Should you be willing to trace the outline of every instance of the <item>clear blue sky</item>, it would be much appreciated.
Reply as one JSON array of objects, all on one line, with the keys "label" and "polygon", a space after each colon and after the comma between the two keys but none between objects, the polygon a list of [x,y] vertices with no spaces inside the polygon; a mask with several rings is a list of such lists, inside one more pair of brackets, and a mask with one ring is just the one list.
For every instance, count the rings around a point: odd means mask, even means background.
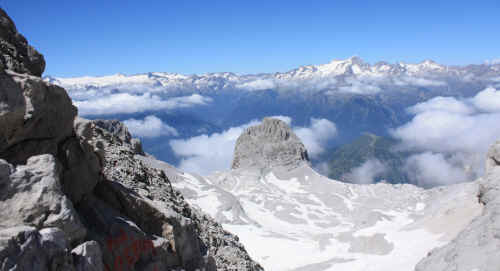
[{"label": "clear blue sky", "polygon": [[371,63],[381,60],[415,62],[430,59],[446,64],[482,63],[486,60],[500,58],[500,0],[456,1],[405,1],[355,1],[271,0],[217,1],[151,0],[147,1],[113,0],[90,0],[86,1],[52,0],[45,1],[21,0],[0,0],[0,4],[15,21],[19,29],[37,49],[44,54],[48,63],[45,75],[63,76],[102,75],[118,73],[132,74],[153,71],[177,72],[186,74],[225,71],[248,73],[284,71],[303,65],[326,63],[335,58],[346,58],[356,54]]}]

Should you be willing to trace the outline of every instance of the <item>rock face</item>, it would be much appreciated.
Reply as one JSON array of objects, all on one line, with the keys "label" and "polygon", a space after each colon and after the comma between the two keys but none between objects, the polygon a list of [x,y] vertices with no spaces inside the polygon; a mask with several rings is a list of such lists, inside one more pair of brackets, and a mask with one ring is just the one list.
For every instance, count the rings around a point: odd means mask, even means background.
[{"label": "rock face", "polygon": [[0,69],[8,69],[23,74],[28,74],[36,76],[41,76],[45,68],[45,62],[44,57],[28,44],[27,40],[17,30],[15,25],[11,19],[2,8],[0,11],[0,44],[1,48],[0,61]]},{"label": "rock face", "polygon": [[61,167],[53,156],[49,155],[41,155],[39,156],[34,156],[28,159],[27,165],[20,165],[15,168],[3,160],[0,160],[0,168],[7,169],[7,172],[0,174],[0,188],[0,215],[1,219],[0,224],[1,228],[15,227],[21,225],[30,226],[39,228],[58,227],[64,231],[69,241],[74,241],[85,237],[86,231],[80,221],[71,201],[63,194],[60,182]]},{"label": "rock face", "polygon": [[64,232],[57,228],[46,228],[38,230],[32,227],[21,226],[4,229],[0,229],[0,270],[4,271],[11,270],[24,270],[22,271],[34,270],[38,271],[45,270],[67,270],[71,271],[75,270],[73,266],[73,256],[66,250],[67,245]]},{"label": "rock face", "polygon": [[[250,258],[237,237],[224,230],[220,225],[211,218],[204,214],[191,208],[178,191],[173,189],[171,184],[163,171],[148,166],[137,158],[138,154],[133,145],[123,140],[120,130],[112,129],[108,130],[104,129],[115,125],[102,125],[103,121],[94,121],[100,123],[95,125],[94,136],[90,141],[97,145],[102,144],[104,157],[103,174],[106,180],[98,184],[95,190],[95,198],[90,198],[82,201],[82,212],[87,219],[95,221],[104,218],[98,216],[94,208],[101,205],[108,205],[119,211],[143,230],[146,236],[157,236],[155,243],[163,244],[156,249],[164,249],[164,253],[169,257],[174,259],[188,270],[193,270],[202,267],[208,270],[261,270],[262,268]],[[104,232],[108,231],[113,232],[112,221],[107,219],[100,224],[109,228],[98,231]],[[178,258],[167,252],[176,250]],[[96,235],[95,240],[103,238]]]},{"label": "rock face", "polygon": [[255,168],[270,168],[279,166],[293,168],[309,161],[307,150],[303,144],[286,123],[278,119],[270,118],[264,118],[262,124],[248,128],[237,140],[234,153],[234,158],[232,164],[232,169],[257,167]]},{"label": "rock face", "polygon": [[0,71],[0,121],[2,125],[0,132],[0,156],[16,164],[25,162],[31,156],[44,153],[49,153],[56,155],[58,151],[58,145],[63,139],[73,135],[73,121],[77,112],[65,90],[57,86],[48,84],[40,78],[24,74],[17,74],[10,70]]},{"label": "rock face", "polygon": [[43,71],[43,57],[36,52],[16,30],[10,18],[0,8],[0,218],[0,271],[62,270],[79,271],[123,270],[207,270],[262,270],[259,264],[253,261],[235,236],[223,230],[221,226],[209,217],[191,208],[184,200],[180,193],[172,188],[170,181],[162,171],[146,166],[136,157],[144,155],[140,142],[132,137],[124,125],[117,121],[90,121],[76,117],[77,111],[63,88],[44,82],[38,77]]},{"label": "rock face", "polygon": [[479,196],[479,201],[484,204],[484,211],[481,216],[477,217],[465,230],[460,233],[458,237],[446,246],[434,250],[416,266],[416,271],[469,271],[473,270],[490,271],[495,271],[500,270],[500,140],[491,147],[487,157],[486,166],[486,173],[484,177],[480,182],[481,186],[481,190]]}]

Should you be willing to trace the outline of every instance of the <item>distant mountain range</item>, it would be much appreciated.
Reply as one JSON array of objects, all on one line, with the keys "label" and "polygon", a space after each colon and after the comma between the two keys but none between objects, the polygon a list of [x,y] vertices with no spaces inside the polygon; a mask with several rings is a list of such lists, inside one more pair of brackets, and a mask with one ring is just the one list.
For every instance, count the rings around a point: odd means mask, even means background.
[{"label": "distant mountain range", "polygon": [[158,91],[215,93],[225,90],[270,90],[274,89],[308,91],[333,91],[326,94],[342,93],[361,94],[376,94],[386,87],[396,86],[405,87],[411,86],[418,87],[432,87],[448,85],[453,81],[465,83],[481,82],[485,83],[489,82],[497,83],[500,75],[500,64],[487,64],[460,66],[451,66],[441,65],[431,60],[427,60],[417,64],[400,63],[392,64],[385,62],[379,62],[373,65],[366,63],[358,57],[352,57],[345,60],[334,60],[328,64],[303,66],[284,73],[272,73],[240,75],[228,72],[201,74],[203,75],[184,75],[175,73],[153,72],[128,76],[120,74],[98,77],[57,78],[49,76],[45,77],[46,81],[71,88],[74,93],[81,90],[113,88],[126,89],[130,90],[134,87],[144,87]]},{"label": "distant mountain range", "polygon": [[[323,118],[335,123],[338,131],[337,136],[323,143],[325,149],[332,149],[351,142],[367,132],[386,137],[390,135],[389,131],[410,121],[413,116],[406,108],[438,96],[448,96],[458,98],[471,97],[489,86],[500,87],[500,64],[487,64],[460,66],[446,66],[427,60],[417,64],[379,62],[372,65],[357,57],[342,60],[335,60],[327,64],[304,66],[285,72],[257,74],[211,73],[199,75],[185,75],[173,73],[154,72],[134,75],[124,75],[120,74],[98,77],[59,78],[47,76],[44,80],[65,87],[79,109],[79,114],[92,119],[100,118],[125,120],[132,119],[142,120],[152,115],[160,119],[163,123],[176,129],[178,133],[172,134],[164,133],[156,136],[141,137],[146,151],[167,162],[177,165],[184,158],[176,154],[169,143],[173,139],[186,139],[201,135],[221,133],[232,127],[237,127],[267,116],[286,116],[292,118],[294,126],[309,126],[312,118]],[[324,160],[325,155],[313,160],[314,164],[328,162],[331,158]],[[329,176],[338,176],[334,172]]]}]

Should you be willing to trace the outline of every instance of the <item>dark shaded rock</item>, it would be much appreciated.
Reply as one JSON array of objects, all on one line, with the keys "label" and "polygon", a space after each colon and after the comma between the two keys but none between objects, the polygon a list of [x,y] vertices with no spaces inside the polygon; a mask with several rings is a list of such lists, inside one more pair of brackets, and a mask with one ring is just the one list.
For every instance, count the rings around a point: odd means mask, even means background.
[{"label": "dark shaded rock", "polygon": [[48,228],[38,231],[34,227],[19,226],[0,230],[0,271],[71,271],[75,270],[73,264],[73,258],[69,252],[66,245],[66,237],[63,231],[56,228]]},{"label": "dark shaded rock", "polygon": [[95,241],[88,241],[78,246],[71,251],[74,257],[74,263],[76,271],[99,271],[104,270],[104,266],[102,260],[102,251],[100,245]]},{"label": "dark shaded rock", "polygon": [[19,33],[18,32],[14,23],[4,10],[0,8],[0,69],[8,69],[16,72],[17,73],[25,73],[39,77],[43,74],[45,67],[45,62],[44,57],[31,46],[28,43],[24,36]]}]

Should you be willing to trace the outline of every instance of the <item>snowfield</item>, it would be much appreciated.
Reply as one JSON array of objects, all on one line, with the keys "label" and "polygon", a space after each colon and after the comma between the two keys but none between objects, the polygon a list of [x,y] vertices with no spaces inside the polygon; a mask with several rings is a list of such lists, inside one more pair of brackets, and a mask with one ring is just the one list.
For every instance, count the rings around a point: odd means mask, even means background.
[{"label": "snowfield", "polygon": [[[190,203],[198,207],[222,223],[225,229],[239,236],[251,256],[263,265],[266,270],[280,271],[291,270],[309,270],[362,271],[413,270],[416,264],[434,248],[445,245],[483,211],[477,199],[478,187],[476,183],[467,183],[425,190],[412,185],[394,185],[386,184],[358,185],[339,182],[320,175],[306,164],[295,169],[275,168],[269,170],[255,169],[240,169],[219,173],[206,177],[181,172],[164,163],[157,161],[152,165],[163,170]],[[151,163],[152,159],[142,158],[147,163]]]}]

